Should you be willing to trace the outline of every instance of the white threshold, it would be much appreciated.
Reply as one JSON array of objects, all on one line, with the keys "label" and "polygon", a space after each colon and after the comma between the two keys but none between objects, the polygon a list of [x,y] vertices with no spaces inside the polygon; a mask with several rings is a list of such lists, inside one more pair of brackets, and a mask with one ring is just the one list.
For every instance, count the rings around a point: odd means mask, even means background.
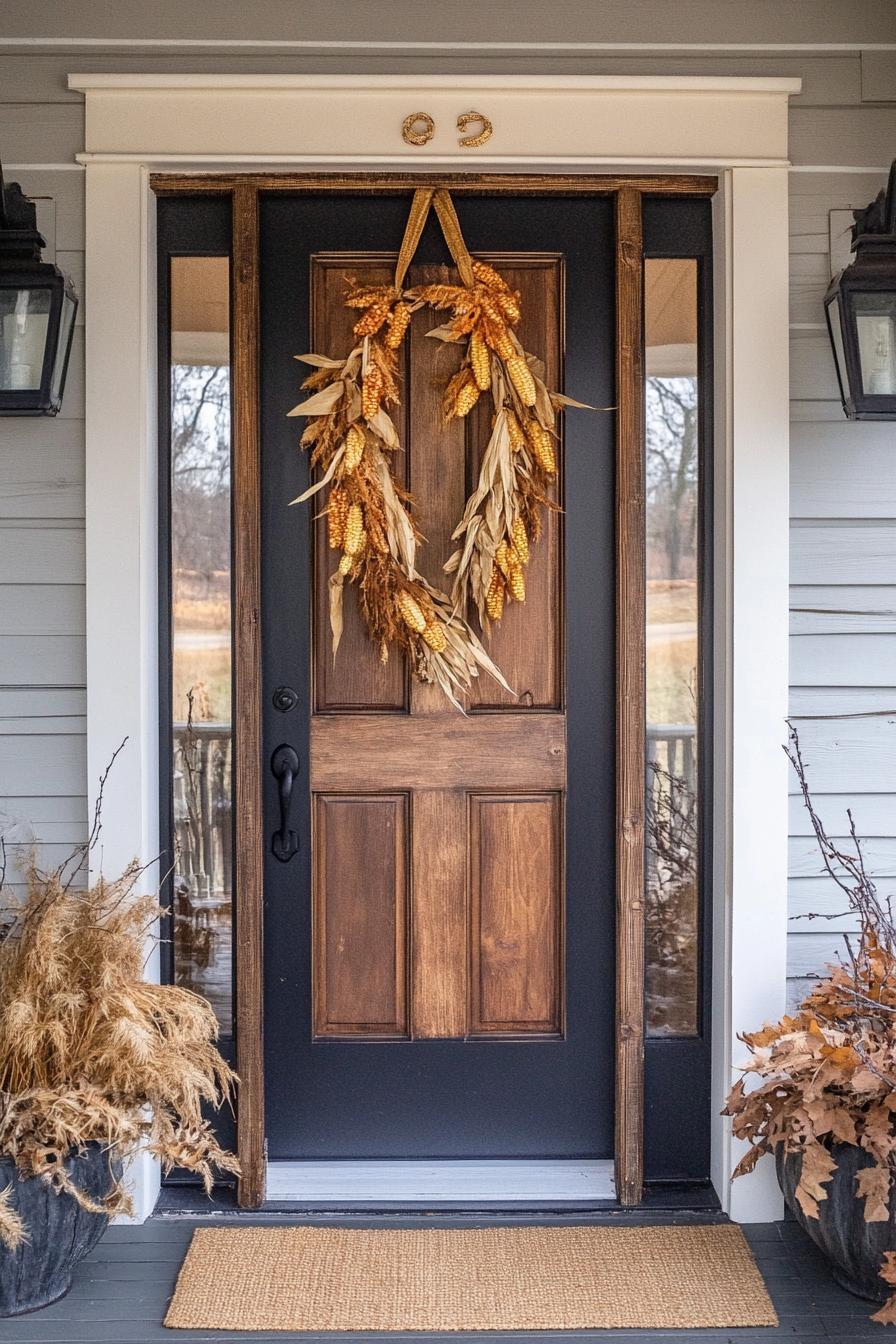
[{"label": "white threshold", "polygon": [[435,1160],[368,1160],[304,1160],[270,1162],[267,1167],[266,1200],[279,1202],[328,1203],[336,1202],[415,1203],[424,1201],[509,1203],[590,1202],[616,1199],[612,1160],[475,1160],[457,1159]]}]

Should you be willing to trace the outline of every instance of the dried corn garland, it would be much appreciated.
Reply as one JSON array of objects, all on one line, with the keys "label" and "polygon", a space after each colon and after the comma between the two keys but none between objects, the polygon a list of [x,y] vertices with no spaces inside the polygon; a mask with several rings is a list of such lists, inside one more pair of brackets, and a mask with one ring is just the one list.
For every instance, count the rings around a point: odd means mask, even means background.
[{"label": "dried corn garland", "polygon": [[[404,650],[418,679],[438,684],[456,706],[482,668],[511,690],[464,616],[472,599],[484,630],[501,617],[506,603],[525,601],[525,572],[532,544],[540,535],[543,509],[555,507],[548,494],[556,472],[556,411],[563,405],[582,405],[545,389],[536,361],[525,353],[513,330],[520,317],[519,297],[490,265],[474,260],[471,285],[428,285],[405,291],[388,286],[351,286],[345,304],[361,313],[353,328],[358,342],[343,361],[312,353],[296,357],[315,368],[302,385],[312,394],[289,414],[310,417],[301,441],[320,477],[294,504],[329,487],[326,513],[330,548],[342,553],[330,582],[330,618],[335,656],[343,629],[343,587],[346,580],[356,585],[362,615],[385,663],[391,645]],[[451,312],[451,322],[428,333],[437,339],[468,344],[463,364],[446,388],[443,406],[446,421],[468,415],[483,394],[490,393],[495,411],[477,485],[451,538],[460,543],[444,569],[454,575],[451,597],[429,584],[416,568],[416,550],[421,538],[413,516],[412,501],[396,479],[391,458],[400,441],[389,409],[398,404],[398,353],[414,310],[423,306]]]}]

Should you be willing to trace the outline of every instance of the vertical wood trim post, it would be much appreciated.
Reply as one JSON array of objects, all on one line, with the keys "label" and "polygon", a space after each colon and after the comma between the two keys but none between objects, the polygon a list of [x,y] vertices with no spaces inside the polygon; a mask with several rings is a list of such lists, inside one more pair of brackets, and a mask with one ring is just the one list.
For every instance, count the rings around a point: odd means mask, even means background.
[{"label": "vertical wood trim post", "polygon": [[260,615],[260,464],[258,362],[258,192],[254,182],[238,182],[233,195],[233,375],[234,601],[235,633],[234,667],[235,741],[235,815],[236,1053],[240,1080],[237,1117],[237,1145],[242,1174],[237,1188],[240,1207],[258,1207],[265,1195],[263,1039],[263,943],[262,908],[264,855],[261,772],[262,733]]},{"label": "vertical wood trim post", "polygon": [[643,436],[643,324],[642,207],[640,191],[623,187],[616,196],[617,315],[616,342],[617,425],[616,448],[617,755],[616,780],[617,949],[616,994],[616,1194],[622,1205],[634,1205],[641,1201],[643,1183],[644,1038],[644,918],[645,668],[645,474]]}]

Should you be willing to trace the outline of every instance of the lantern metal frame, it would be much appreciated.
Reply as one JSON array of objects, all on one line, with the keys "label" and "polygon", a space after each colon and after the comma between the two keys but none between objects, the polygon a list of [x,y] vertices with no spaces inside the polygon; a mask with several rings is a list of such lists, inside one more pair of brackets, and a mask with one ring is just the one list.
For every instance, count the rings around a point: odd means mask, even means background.
[{"label": "lantern metal frame", "polygon": [[26,198],[18,182],[4,183],[0,165],[0,292],[47,291],[49,305],[39,381],[35,379],[33,386],[22,388],[0,386],[0,416],[56,415],[61,408],[77,315],[78,297],[70,277],[54,264],[42,260],[42,250],[47,244],[37,228],[36,206]]},{"label": "lantern metal frame", "polygon": [[896,382],[893,392],[873,392],[865,389],[858,332],[856,298],[861,295],[887,294],[893,297],[894,342],[896,342],[896,159],[890,169],[888,185],[870,205],[854,213],[855,223],[852,228],[852,249],[856,258],[832,279],[824,299],[825,313],[844,412],[849,419],[896,420]]}]

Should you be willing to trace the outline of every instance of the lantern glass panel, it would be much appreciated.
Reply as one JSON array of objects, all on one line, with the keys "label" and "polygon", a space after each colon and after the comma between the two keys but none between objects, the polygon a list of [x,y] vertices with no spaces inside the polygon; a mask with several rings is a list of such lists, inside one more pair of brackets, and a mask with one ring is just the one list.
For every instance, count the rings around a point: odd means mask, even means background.
[{"label": "lantern glass panel", "polygon": [[848,388],[848,380],[841,322],[841,313],[838,295],[834,293],[827,303],[827,315],[841,393],[841,397],[845,399],[845,394]]},{"label": "lantern glass panel", "polygon": [[896,294],[885,291],[857,291],[853,298],[857,340],[863,392],[867,396],[896,396]]},{"label": "lantern glass panel", "polygon": [[48,288],[16,288],[0,289],[0,391],[31,391],[40,389],[48,331],[52,307],[52,290]]},{"label": "lantern glass panel", "polygon": [[51,401],[54,406],[61,401],[62,383],[66,369],[69,347],[78,303],[70,292],[66,291],[63,298],[63,305],[53,369],[51,389]]}]

